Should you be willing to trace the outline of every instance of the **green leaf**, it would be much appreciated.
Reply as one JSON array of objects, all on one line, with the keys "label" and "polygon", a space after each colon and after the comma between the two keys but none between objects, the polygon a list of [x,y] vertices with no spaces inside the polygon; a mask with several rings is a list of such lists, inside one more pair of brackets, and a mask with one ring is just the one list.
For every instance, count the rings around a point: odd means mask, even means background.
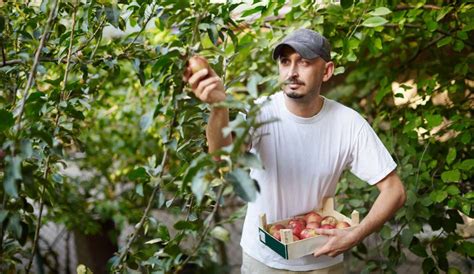
[{"label": "green leaf", "polygon": [[410,248],[409,246],[409,250],[419,257],[427,257],[428,255],[424,246],[422,245],[417,237],[413,237],[413,239]]},{"label": "green leaf", "polygon": [[431,258],[427,258],[423,261],[422,266],[422,268],[424,273],[430,273],[430,272],[435,266],[434,260]]},{"label": "green leaf", "polygon": [[341,0],[340,3],[342,8],[345,9],[350,8],[353,4],[353,0]]},{"label": "green leaf", "polygon": [[391,236],[392,229],[388,225],[384,225],[380,232],[380,236],[384,239],[389,239]]},{"label": "green leaf", "polygon": [[140,127],[142,131],[146,131],[153,123],[154,117],[154,110],[152,111],[150,111],[145,114],[141,116],[140,121]]},{"label": "green leaf", "polygon": [[388,21],[384,18],[379,16],[375,16],[367,19],[361,24],[366,27],[372,27],[370,28],[381,26],[387,23]]},{"label": "green leaf", "polygon": [[383,16],[391,13],[393,12],[389,9],[385,7],[380,7],[378,8],[377,8],[373,11],[369,13],[370,15],[375,16]]},{"label": "green leaf", "polygon": [[334,75],[338,75],[343,73],[345,72],[345,68],[342,66],[337,67],[334,71]]},{"label": "green leaf", "polygon": [[136,184],[135,191],[139,196],[144,197],[143,188],[143,184],[138,184],[137,186]]},{"label": "green leaf", "polygon": [[12,156],[8,156],[5,158],[6,166],[5,171],[5,175],[3,185],[5,192],[10,196],[16,198],[18,197],[17,185],[16,180],[18,180],[22,179],[21,168],[21,164],[22,160],[19,155],[11,157]]},{"label": "green leaf", "polygon": [[401,234],[401,241],[404,246],[409,247],[414,236],[413,232],[409,229],[404,229]]},{"label": "green leaf", "polygon": [[453,37],[449,36],[447,37],[446,37],[437,42],[437,47],[439,48],[444,46],[452,42],[452,38]]},{"label": "green leaf", "polygon": [[455,267],[449,267],[448,272],[447,270],[447,274],[462,274],[462,272],[458,269]]},{"label": "green leaf", "polygon": [[456,148],[452,147],[449,150],[448,154],[446,158],[446,160],[447,164],[451,164],[456,158],[457,153]]},{"label": "green leaf", "polygon": [[448,195],[446,191],[438,190],[434,190],[430,195],[431,198],[434,202],[439,203],[443,201],[447,198]]},{"label": "green leaf", "polygon": [[213,237],[223,242],[228,242],[230,239],[230,235],[229,231],[224,228],[220,226],[215,226],[210,233],[212,237]]},{"label": "green leaf", "polygon": [[173,227],[178,230],[196,230],[197,228],[197,224],[193,223],[193,222],[181,220],[176,223],[175,223]]},{"label": "green leaf", "polygon": [[460,191],[458,187],[454,185],[451,185],[446,188],[446,192],[450,195],[456,195],[460,194]]},{"label": "green leaf", "polygon": [[428,31],[432,32],[436,31],[438,27],[438,23],[434,21],[430,20],[426,22],[426,26]]},{"label": "green leaf", "polygon": [[443,117],[441,115],[435,114],[433,115],[427,115],[425,118],[427,122],[427,124],[429,128],[433,128],[441,124],[443,120]]},{"label": "green leaf", "polygon": [[233,186],[237,194],[244,200],[248,202],[252,202],[256,200],[257,190],[254,180],[249,176],[248,172],[238,168],[233,171],[227,175],[227,179]]},{"label": "green leaf", "polygon": [[1,132],[13,126],[14,124],[14,119],[13,114],[3,109],[0,109],[0,122],[1,120],[0,127],[0,132]]},{"label": "green leaf", "polygon": [[457,169],[453,170],[446,171],[441,174],[441,178],[443,182],[459,182],[461,178],[461,174],[459,170]]},{"label": "green leaf", "polygon": [[460,165],[459,164],[459,169],[467,171],[470,171],[474,166],[474,159],[468,159],[463,161],[462,161]]},{"label": "green leaf", "polygon": [[441,10],[436,13],[438,13],[436,19],[436,21],[439,21],[445,17],[445,16],[454,8],[450,6],[446,6],[441,9]]},{"label": "green leaf", "polygon": [[416,203],[417,199],[417,195],[412,190],[408,190],[407,193],[407,198],[406,205],[408,206],[412,206]]},{"label": "green leaf", "polygon": [[128,178],[131,180],[136,180],[140,178],[145,179],[149,177],[149,175],[147,173],[145,168],[141,167],[140,167],[133,170],[128,174]]},{"label": "green leaf", "polygon": [[196,197],[197,198],[197,202],[199,203],[201,202],[203,197],[209,186],[210,181],[206,179],[207,172],[203,171],[201,171],[193,178],[192,182],[191,189],[193,193]]},{"label": "green leaf", "polygon": [[252,9],[246,10],[242,13],[241,17],[246,17],[254,14],[257,13],[261,12],[265,7],[263,6],[258,6]]}]

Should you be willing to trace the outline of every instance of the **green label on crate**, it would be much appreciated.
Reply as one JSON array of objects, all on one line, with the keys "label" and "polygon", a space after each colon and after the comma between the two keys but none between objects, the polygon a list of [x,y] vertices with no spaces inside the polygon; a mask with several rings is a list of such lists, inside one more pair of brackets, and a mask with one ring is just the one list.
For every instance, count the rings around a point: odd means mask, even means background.
[{"label": "green label on crate", "polygon": [[274,238],[269,234],[265,231],[263,229],[259,228],[259,235],[260,241],[277,253],[281,256],[286,259],[288,259],[288,251],[287,246],[282,243]]}]

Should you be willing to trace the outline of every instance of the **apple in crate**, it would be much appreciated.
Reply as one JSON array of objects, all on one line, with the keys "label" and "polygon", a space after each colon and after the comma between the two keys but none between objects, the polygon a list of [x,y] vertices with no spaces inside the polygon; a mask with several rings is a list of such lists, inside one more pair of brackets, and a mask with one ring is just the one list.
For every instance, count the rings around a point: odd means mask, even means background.
[{"label": "apple in crate", "polygon": [[276,230],[276,232],[275,230],[273,234],[272,232],[272,236],[278,240],[279,241],[281,241],[281,235],[279,230]]},{"label": "apple in crate", "polygon": [[318,222],[309,222],[308,224],[307,222],[306,228],[312,228],[310,229],[320,228],[320,223]]},{"label": "apple in crate", "polygon": [[304,219],[306,222],[307,223],[315,222],[320,224],[323,218],[320,214],[317,213],[312,211],[312,212],[307,213],[304,217]]},{"label": "apple in crate", "polygon": [[322,224],[320,228],[323,229],[335,229],[335,226],[328,224],[324,224],[323,226]]},{"label": "apple in crate", "polygon": [[284,225],[280,224],[276,224],[271,226],[270,227],[268,230],[269,233],[273,235],[275,232],[280,230],[281,229],[285,229],[286,227]]},{"label": "apple in crate", "polygon": [[330,225],[334,227],[336,226],[338,222],[336,218],[332,216],[327,216],[323,218],[321,222],[321,226],[326,225],[326,224]]},{"label": "apple in crate", "polygon": [[297,236],[300,236],[301,231],[305,228],[305,222],[303,219],[299,218],[295,218],[295,219],[290,220],[288,224],[288,228],[292,229],[293,234]]},{"label": "apple in crate", "polygon": [[350,227],[350,224],[344,221],[341,221],[337,223],[336,228],[341,229]]},{"label": "apple in crate", "polygon": [[317,236],[319,234],[317,234],[315,229],[311,228],[304,228],[306,229],[302,230],[300,235],[302,239],[306,239],[308,238]]}]

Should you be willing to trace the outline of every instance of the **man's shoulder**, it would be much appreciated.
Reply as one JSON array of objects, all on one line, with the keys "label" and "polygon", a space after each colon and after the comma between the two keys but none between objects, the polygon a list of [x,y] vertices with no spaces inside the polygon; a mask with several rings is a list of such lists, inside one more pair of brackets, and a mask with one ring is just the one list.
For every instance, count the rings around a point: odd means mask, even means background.
[{"label": "man's shoulder", "polygon": [[352,108],[349,107],[335,100],[331,99],[325,98],[328,104],[328,110],[338,121],[342,121],[354,123],[362,123],[367,120],[358,112]]}]

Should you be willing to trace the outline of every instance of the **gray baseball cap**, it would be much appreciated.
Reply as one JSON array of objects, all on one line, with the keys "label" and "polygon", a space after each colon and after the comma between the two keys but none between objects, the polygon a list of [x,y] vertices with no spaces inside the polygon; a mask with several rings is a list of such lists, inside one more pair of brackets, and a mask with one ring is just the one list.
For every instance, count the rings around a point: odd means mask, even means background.
[{"label": "gray baseball cap", "polygon": [[275,46],[273,53],[273,59],[277,60],[281,54],[284,46],[288,46],[292,48],[305,59],[312,59],[320,57],[326,61],[326,62],[331,61],[331,53],[330,55],[331,48],[329,43],[327,39],[319,33],[305,28],[301,28],[292,32],[287,36],[279,43]]}]

